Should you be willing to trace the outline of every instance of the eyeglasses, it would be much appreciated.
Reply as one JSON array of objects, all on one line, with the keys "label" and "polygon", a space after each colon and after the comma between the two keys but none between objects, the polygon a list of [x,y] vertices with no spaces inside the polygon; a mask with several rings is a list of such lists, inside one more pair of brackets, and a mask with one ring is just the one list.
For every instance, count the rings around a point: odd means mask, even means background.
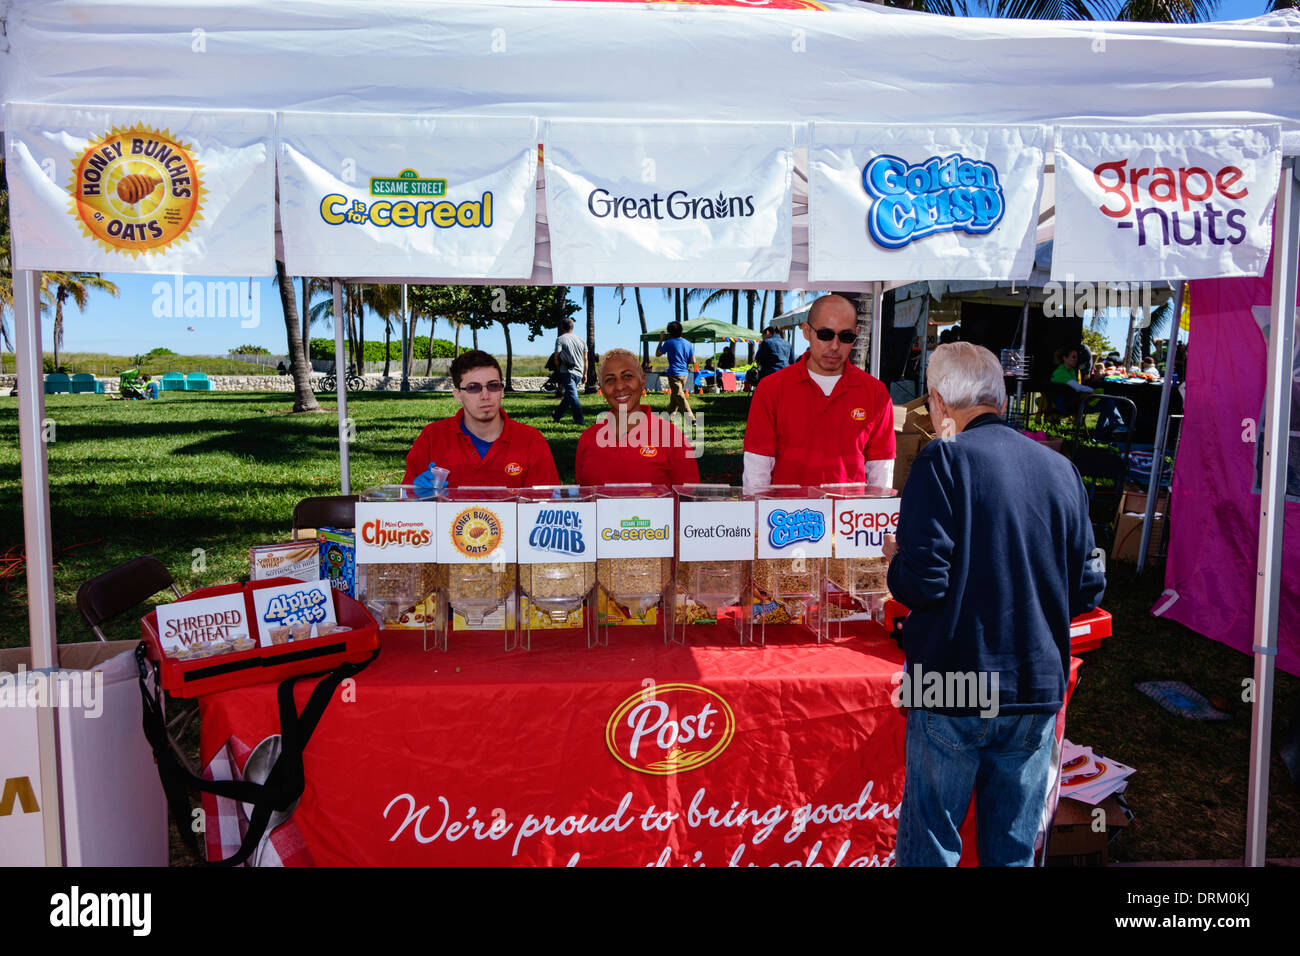
[{"label": "eyeglasses", "polygon": [[833,330],[825,328],[818,328],[809,326],[820,341],[829,342],[837,337],[841,343],[848,344],[853,344],[856,340],[859,334],[854,330],[842,330],[837,333]]},{"label": "eyeglasses", "polygon": [[476,395],[485,389],[490,393],[495,394],[503,391],[503,383],[499,380],[495,380],[484,384],[475,382],[466,384],[457,388],[459,390],[472,395]]}]

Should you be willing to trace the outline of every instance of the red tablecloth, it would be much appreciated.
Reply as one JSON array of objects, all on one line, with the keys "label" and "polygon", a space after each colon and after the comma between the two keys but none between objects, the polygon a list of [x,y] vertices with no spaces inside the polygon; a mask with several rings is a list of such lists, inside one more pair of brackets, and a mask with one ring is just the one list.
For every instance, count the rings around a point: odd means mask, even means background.
[{"label": "red tablecloth", "polygon": [[[653,636],[616,635],[610,647],[590,650],[566,634],[552,646],[505,654],[493,646],[424,653],[415,639],[389,632],[378,659],[331,702],[305,753],[307,788],[293,819],[306,849],[292,859],[320,864],[620,864],[703,865],[790,864],[891,865],[903,776],[904,717],[889,700],[902,655],[884,632],[835,645],[667,646]],[[240,752],[278,729],[274,684],[264,684],[202,698],[202,758],[205,766],[236,740]],[[313,681],[297,688],[301,708]]]}]

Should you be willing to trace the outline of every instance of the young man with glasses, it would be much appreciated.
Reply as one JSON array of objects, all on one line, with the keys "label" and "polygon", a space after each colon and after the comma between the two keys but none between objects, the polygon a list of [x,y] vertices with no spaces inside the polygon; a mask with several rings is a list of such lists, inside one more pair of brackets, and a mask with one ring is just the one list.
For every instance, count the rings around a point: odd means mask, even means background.
[{"label": "young man with glasses", "polygon": [[750,493],[781,484],[814,485],[826,483],[861,482],[882,487],[892,487],[895,450],[892,401],[884,384],[848,361],[856,335],[857,318],[854,306],[843,296],[827,295],[815,300],[801,329],[810,346],[801,358],[787,367],[764,377],[752,400],[744,440],[744,491]]},{"label": "young man with glasses", "polygon": [[450,370],[454,396],[463,408],[454,416],[426,425],[407,454],[404,484],[412,484],[432,463],[449,470],[448,487],[501,486],[515,488],[559,483],[559,476],[548,444],[539,430],[509,419],[501,407],[504,388],[500,366],[493,356],[477,349],[460,354],[452,363]]}]

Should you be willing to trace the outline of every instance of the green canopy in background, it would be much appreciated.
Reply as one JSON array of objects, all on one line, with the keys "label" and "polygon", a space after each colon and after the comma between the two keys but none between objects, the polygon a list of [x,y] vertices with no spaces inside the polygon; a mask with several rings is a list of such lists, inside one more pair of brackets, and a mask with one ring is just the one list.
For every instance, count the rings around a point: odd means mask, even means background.
[{"label": "green canopy in background", "polygon": [[[715,342],[723,341],[730,342],[762,342],[762,336],[760,332],[722,321],[702,317],[683,323],[683,337],[692,343]],[[657,342],[661,335],[666,335],[666,328],[645,333],[640,337],[642,342]]]}]

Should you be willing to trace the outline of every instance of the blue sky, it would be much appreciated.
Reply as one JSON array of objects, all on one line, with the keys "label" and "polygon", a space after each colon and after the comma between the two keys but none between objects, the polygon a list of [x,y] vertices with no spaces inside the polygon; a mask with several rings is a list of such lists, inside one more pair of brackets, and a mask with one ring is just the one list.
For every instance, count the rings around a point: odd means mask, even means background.
[{"label": "blue sky", "polygon": [[[167,276],[107,274],[118,286],[121,294],[115,299],[104,293],[93,292],[84,314],[71,304],[65,307],[64,350],[131,355],[161,346],[183,354],[223,354],[240,344],[262,345],[275,354],[286,351],[286,338],[279,297],[274,279],[250,280],[247,276],[215,281],[241,283],[233,287],[203,289],[203,294],[214,297],[202,310],[208,317],[185,317],[184,300],[178,317],[173,281]],[[636,307],[629,288],[623,304],[613,288],[596,289],[597,345],[601,351],[616,346],[635,348],[639,329]],[[1268,10],[1268,0],[1221,0],[1215,20],[1235,20],[1261,15]],[[644,289],[642,296],[651,328],[661,327],[672,319],[672,305],[658,289]],[[550,350],[550,342],[528,342],[522,327],[511,329],[518,354],[543,354]],[[480,346],[497,353],[505,352],[504,337],[499,329],[480,332]],[[44,349],[52,350],[52,316],[42,322]],[[368,339],[382,340],[382,324],[367,322]],[[1113,342],[1123,337],[1125,326],[1116,321],[1107,331]],[[730,321],[730,304],[708,310],[712,316]],[[332,329],[326,323],[313,330],[313,335],[331,337]],[[435,334],[451,339],[451,329],[441,323]],[[581,288],[570,292],[571,300],[581,303]]]}]

